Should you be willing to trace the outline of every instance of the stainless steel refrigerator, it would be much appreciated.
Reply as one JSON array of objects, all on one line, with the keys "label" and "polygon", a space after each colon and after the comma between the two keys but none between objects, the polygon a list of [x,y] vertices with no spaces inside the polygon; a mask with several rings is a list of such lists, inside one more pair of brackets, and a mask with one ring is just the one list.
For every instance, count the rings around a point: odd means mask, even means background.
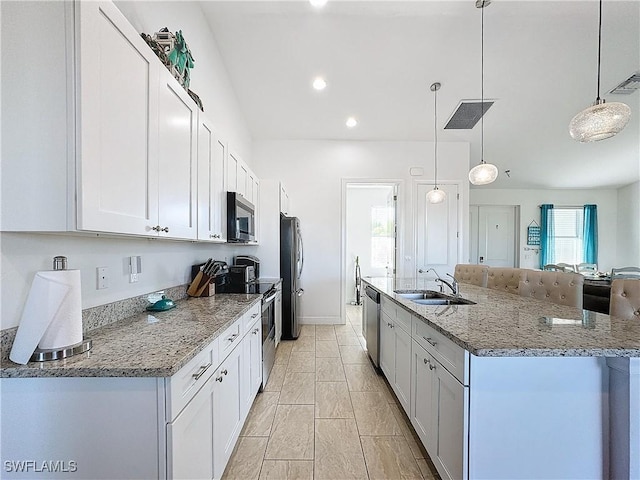
[{"label": "stainless steel refrigerator", "polygon": [[303,245],[299,219],[295,217],[286,217],[282,216],[280,226],[280,274],[283,280],[282,289],[282,339],[291,340],[298,338],[300,330],[300,300],[304,292],[300,284],[300,278],[302,273],[304,261],[303,252]]}]

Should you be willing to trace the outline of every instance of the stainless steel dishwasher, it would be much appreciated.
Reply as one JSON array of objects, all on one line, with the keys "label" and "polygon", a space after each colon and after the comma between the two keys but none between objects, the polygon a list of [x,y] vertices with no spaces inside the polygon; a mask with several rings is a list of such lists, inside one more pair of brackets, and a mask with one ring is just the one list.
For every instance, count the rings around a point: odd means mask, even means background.
[{"label": "stainless steel dishwasher", "polygon": [[370,286],[366,286],[364,300],[362,329],[363,327],[363,335],[366,341],[368,354],[376,368],[379,368],[379,328],[380,306],[380,293]]}]

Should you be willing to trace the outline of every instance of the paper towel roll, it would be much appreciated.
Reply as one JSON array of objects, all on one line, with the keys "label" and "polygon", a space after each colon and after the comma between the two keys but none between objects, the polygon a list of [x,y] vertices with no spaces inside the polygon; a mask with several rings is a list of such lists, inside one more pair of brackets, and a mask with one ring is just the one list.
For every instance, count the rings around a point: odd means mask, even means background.
[{"label": "paper towel roll", "polygon": [[45,271],[36,273],[25,306],[9,358],[13,361],[20,364],[26,364],[38,345],[41,349],[55,349],[74,345],[82,341],[81,283],[79,270],[58,270],[56,271]]}]

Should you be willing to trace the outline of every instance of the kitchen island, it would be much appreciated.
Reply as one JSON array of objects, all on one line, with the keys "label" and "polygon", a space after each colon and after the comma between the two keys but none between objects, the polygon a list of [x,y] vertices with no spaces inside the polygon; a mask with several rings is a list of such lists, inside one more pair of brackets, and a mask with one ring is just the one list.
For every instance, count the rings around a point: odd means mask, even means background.
[{"label": "kitchen island", "polygon": [[143,313],[91,331],[92,349],[84,354],[57,361],[19,365],[8,360],[10,343],[3,343],[0,384],[2,404],[1,418],[2,478],[80,478],[85,479],[220,478],[260,385],[262,376],[261,294],[222,294],[206,298],[190,298],[176,302],[177,307],[168,311]]},{"label": "kitchen island", "polygon": [[640,324],[597,313],[523,297],[505,292],[464,284],[460,285],[460,296],[475,303],[470,305],[421,305],[397,294],[396,290],[429,289],[430,283],[419,283],[412,279],[369,278],[363,280],[381,293],[380,360],[381,368],[443,478],[637,478],[640,473],[640,381]]}]

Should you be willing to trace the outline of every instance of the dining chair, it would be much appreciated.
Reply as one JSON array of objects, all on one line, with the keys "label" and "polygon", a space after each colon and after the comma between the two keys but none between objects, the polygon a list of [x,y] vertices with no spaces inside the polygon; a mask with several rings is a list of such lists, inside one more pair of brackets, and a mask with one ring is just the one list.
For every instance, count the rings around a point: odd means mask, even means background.
[{"label": "dining chair", "polygon": [[620,268],[612,268],[611,272],[611,276],[612,280],[617,279],[623,278],[640,279],[640,267],[622,267]]},{"label": "dining chair", "polygon": [[526,297],[530,297],[549,301],[557,304],[583,308],[583,293],[584,277],[580,274],[568,272],[554,271],[523,270],[519,286],[519,295]]},{"label": "dining chair", "polygon": [[609,315],[621,318],[628,320],[632,320],[640,322],[640,279],[616,279],[612,281],[611,287],[610,306]]},{"label": "dining chair", "polygon": [[488,268],[487,288],[503,291],[517,295],[518,293],[521,277],[523,269],[515,268]]},{"label": "dining chair", "polygon": [[463,283],[475,285],[483,287],[487,287],[487,282],[489,267],[485,265],[469,264],[456,264],[454,271],[454,277],[459,283]]},{"label": "dining chair", "polygon": [[575,271],[578,273],[596,273],[598,270],[597,264],[591,263],[580,263],[575,266]]}]

